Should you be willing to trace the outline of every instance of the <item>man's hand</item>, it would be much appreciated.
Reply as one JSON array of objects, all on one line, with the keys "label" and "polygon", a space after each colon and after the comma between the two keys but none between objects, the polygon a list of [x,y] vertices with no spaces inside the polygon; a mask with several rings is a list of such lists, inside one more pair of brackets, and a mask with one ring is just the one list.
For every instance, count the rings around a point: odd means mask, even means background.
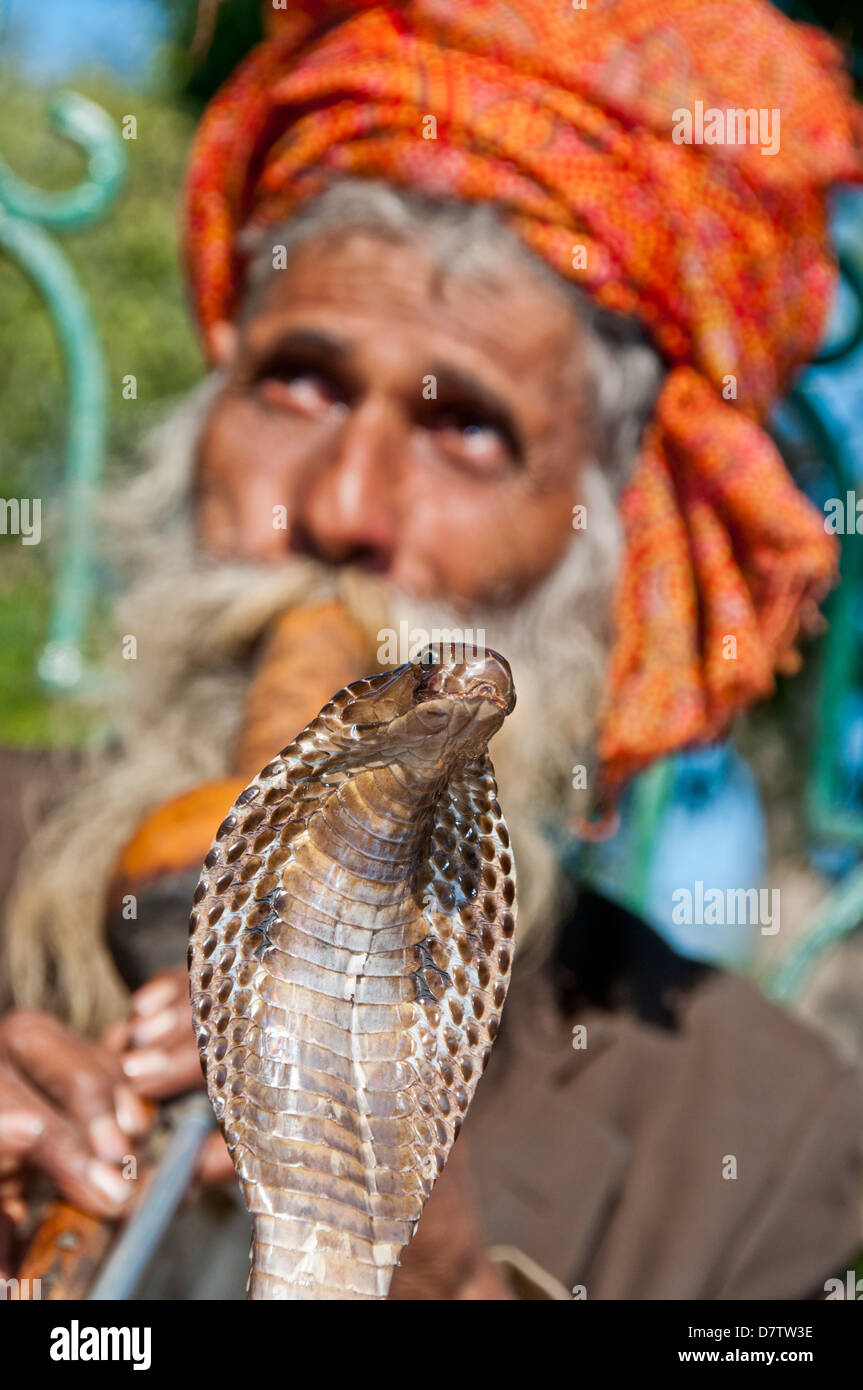
[{"label": "man's hand", "polygon": [[[204,1085],[198,1050],[194,1034],[186,966],[181,966],[157,975],[133,995],[129,1017],[110,1026],[103,1036],[103,1042],[116,1054],[130,1085],[143,1097],[155,1100],[167,1099]],[[234,1168],[221,1132],[214,1132],[203,1144],[197,1171],[198,1180],[206,1184],[216,1184],[234,1179]]]},{"label": "man's hand", "polygon": [[138,1095],[153,1100],[164,1100],[204,1085],[192,1019],[187,972],[184,965],[171,970],[159,973],[133,995],[128,1018],[110,1026],[101,1040],[117,1057],[119,1065],[129,1084]]},{"label": "man's hand", "polygon": [[26,1214],[25,1190],[27,1178],[34,1170],[44,1173],[65,1198],[97,1217],[113,1218],[121,1213],[135,1186],[123,1179],[120,1166],[149,1127],[149,1113],[124,1078],[116,1059],[104,1048],[73,1035],[57,1019],[40,1011],[18,1010],[0,1019],[0,1223],[8,1252],[13,1228]]}]

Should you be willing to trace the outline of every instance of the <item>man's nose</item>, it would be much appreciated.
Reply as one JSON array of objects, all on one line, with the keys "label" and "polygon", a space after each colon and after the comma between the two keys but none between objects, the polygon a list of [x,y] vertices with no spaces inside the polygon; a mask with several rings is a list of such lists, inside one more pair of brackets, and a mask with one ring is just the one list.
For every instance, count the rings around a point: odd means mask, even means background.
[{"label": "man's nose", "polygon": [[385,401],[369,399],[354,408],[344,421],[329,458],[313,468],[296,512],[293,548],[334,564],[355,562],[382,573],[389,568],[397,542],[399,477],[408,444],[406,423],[395,406]]}]

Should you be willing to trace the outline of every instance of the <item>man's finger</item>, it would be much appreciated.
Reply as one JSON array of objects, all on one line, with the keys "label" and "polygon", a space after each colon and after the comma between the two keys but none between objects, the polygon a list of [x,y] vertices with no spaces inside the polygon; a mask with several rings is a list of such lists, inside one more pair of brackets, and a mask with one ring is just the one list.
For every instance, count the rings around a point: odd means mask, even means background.
[{"label": "man's finger", "polygon": [[169,1098],[187,1091],[200,1089],[204,1085],[198,1051],[192,1037],[169,1048],[147,1048],[135,1049],[125,1054],[122,1062],[123,1070],[129,1082],[140,1096],[155,1100]]},{"label": "man's finger", "polygon": [[114,1091],[115,1106],[118,1123],[123,1132],[133,1139],[141,1139],[150,1131],[156,1112],[153,1107],[136,1094],[132,1086],[125,1081],[115,1086]]},{"label": "man's finger", "polygon": [[101,1034],[99,1040],[100,1045],[110,1053],[115,1054],[123,1052],[129,1044],[131,1039],[131,1023],[126,1019],[118,1019],[106,1027]]},{"label": "man's finger", "polygon": [[133,1019],[131,1026],[130,1048],[141,1048],[155,1045],[163,1049],[178,1043],[189,1040],[193,1037],[193,1024],[190,1004],[186,1001],[184,1005],[172,1005],[150,1016]]},{"label": "man's finger", "polygon": [[46,1125],[46,1118],[32,1109],[22,1107],[15,1109],[3,1110],[0,1126],[0,1155],[4,1159],[19,1159],[29,1154],[42,1135]]},{"label": "man's finger", "polygon": [[67,1198],[97,1216],[114,1217],[121,1211],[132,1192],[132,1184],[125,1181],[118,1169],[95,1157],[76,1126],[59,1113],[5,1062],[0,1065],[0,1156],[43,1171]]},{"label": "man's finger", "polygon": [[[24,1179],[20,1164],[17,1160],[7,1158],[0,1160],[0,1212],[16,1225],[26,1220],[28,1212],[28,1208],[24,1195]],[[8,1164],[12,1167],[4,1172],[3,1164]]]},{"label": "man's finger", "polygon": [[160,973],[132,995],[131,1012],[133,1017],[146,1018],[151,1017],[166,1008],[174,1006],[189,999],[189,990],[188,975],[184,965],[173,970]]},{"label": "man's finger", "polygon": [[57,1020],[46,1013],[22,1010],[7,1016],[0,1027],[0,1038],[4,1052],[24,1078],[29,1079],[75,1121],[87,1135],[95,1153],[107,1161],[120,1162],[128,1151],[129,1141],[117,1121],[114,1086],[122,1080],[116,1060],[99,1047],[71,1033]]},{"label": "man's finger", "polygon": [[63,1196],[93,1215],[111,1218],[119,1215],[133,1194],[135,1186],[133,1181],[125,1179],[119,1169],[93,1156],[80,1141],[71,1125],[59,1117],[46,1131],[42,1139],[30,1156],[30,1161],[49,1177]]}]

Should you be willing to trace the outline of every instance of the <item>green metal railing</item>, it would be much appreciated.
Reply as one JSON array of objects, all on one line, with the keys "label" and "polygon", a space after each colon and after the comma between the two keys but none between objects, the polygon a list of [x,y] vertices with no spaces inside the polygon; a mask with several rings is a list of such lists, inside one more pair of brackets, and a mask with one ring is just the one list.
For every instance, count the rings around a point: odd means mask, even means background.
[{"label": "green metal railing", "polygon": [[79,690],[85,676],[84,645],[94,590],[94,514],[105,461],[107,412],[104,360],[100,342],[87,302],[70,264],[49,233],[80,229],[100,219],[114,202],[123,184],[126,168],[125,150],[115,124],[99,106],[75,93],[64,93],[51,104],[48,115],[58,134],[79,146],[87,157],[87,175],[73,188],[59,192],[41,191],[22,179],[0,157],[0,246],[31,280],[44,301],[57,332],[65,364],[68,394],[62,527],[48,637],[37,664],[40,681],[54,692]]}]

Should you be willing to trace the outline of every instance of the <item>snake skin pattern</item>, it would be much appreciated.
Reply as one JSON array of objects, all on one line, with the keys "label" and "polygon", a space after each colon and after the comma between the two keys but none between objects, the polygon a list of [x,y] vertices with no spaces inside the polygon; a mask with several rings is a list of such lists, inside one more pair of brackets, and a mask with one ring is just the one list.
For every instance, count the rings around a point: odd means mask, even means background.
[{"label": "snake skin pattern", "polygon": [[219,828],[195,894],[189,957],[193,1012],[207,1088],[236,1167],[254,1224],[248,1295],[253,1299],[382,1299],[453,1145],[494,1042],[510,974],[516,911],[514,865],[486,745],[516,703],[509,665],[494,651],[428,647],[417,661],[349,685],[249,784]]}]

